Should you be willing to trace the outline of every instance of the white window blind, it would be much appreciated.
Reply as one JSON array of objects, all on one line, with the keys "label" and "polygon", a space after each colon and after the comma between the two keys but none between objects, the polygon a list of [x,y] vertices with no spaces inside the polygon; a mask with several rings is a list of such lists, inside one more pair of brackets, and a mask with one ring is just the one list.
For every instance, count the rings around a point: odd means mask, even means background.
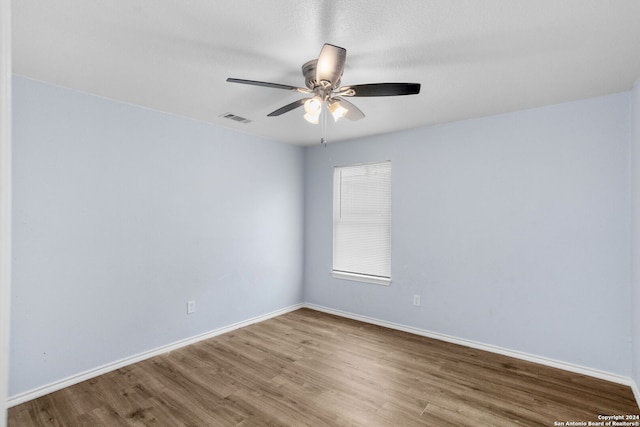
[{"label": "white window blind", "polygon": [[391,254],[391,163],[389,161],[380,163],[338,167],[334,168],[333,249],[333,276],[341,278],[383,284],[390,284]]}]

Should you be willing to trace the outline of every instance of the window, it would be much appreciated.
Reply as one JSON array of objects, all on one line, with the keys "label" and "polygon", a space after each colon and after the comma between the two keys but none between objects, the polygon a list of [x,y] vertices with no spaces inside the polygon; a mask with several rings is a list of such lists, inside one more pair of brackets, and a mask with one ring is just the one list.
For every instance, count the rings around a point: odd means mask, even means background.
[{"label": "window", "polygon": [[333,277],[379,284],[390,284],[391,249],[391,163],[388,161],[380,163],[338,167],[334,168],[333,241]]}]

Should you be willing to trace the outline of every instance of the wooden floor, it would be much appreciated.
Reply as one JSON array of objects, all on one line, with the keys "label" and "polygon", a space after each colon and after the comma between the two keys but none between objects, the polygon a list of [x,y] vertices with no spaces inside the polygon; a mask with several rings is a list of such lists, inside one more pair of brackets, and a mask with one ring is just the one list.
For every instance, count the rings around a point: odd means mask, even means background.
[{"label": "wooden floor", "polygon": [[306,309],[302,309],[132,365],[12,408],[9,412],[9,426],[276,426],[511,426],[515,425],[550,426],[573,421],[598,421],[598,415],[640,414],[630,389],[624,386],[503,356],[354,321]]}]

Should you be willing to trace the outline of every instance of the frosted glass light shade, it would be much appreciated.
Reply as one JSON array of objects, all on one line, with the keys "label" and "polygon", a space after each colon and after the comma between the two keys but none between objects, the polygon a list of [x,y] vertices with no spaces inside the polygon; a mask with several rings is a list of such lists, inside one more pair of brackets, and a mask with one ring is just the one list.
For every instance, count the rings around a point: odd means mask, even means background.
[{"label": "frosted glass light shade", "polygon": [[345,116],[345,115],[348,111],[348,109],[344,107],[340,104],[339,100],[334,100],[329,102],[328,108],[332,115],[335,121]]},{"label": "frosted glass light shade", "polygon": [[319,115],[315,115],[307,113],[302,117],[310,123],[314,124],[318,124],[319,122]]},{"label": "frosted glass light shade", "polygon": [[318,116],[320,112],[322,105],[322,100],[318,97],[317,96],[307,100],[304,104],[304,108],[307,114]]}]

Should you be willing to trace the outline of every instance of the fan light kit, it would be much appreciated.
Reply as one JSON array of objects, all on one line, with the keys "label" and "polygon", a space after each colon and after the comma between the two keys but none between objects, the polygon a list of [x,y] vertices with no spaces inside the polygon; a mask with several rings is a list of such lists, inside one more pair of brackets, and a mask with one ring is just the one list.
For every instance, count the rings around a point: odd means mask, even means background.
[{"label": "fan light kit", "polygon": [[303,117],[312,124],[318,124],[324,105],[336,121],[343,117],[353,121],[359,120],[365,117],[364,113],[343,97],[365,97],[411,95],[420,93],[420,83],[381,83],[340,86],[346,58],[346,49],[325,43],[318,58],[305,63],[302,67],[306,88],[298,87],[282,84],[232,78],[227,78],[228,82],[291,90],[313,96],[295,101],[268,114],[269,117],[279,116],[303,105],[305,113]]}]

